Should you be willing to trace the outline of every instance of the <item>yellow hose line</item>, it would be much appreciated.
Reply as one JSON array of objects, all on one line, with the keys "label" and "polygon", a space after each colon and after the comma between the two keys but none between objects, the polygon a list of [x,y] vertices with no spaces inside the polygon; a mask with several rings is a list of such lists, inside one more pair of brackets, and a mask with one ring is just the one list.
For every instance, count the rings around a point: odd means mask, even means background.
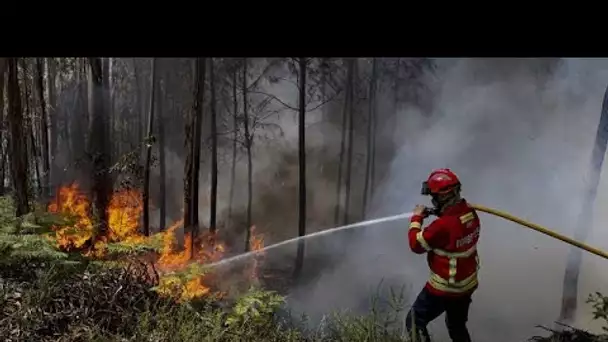
[{"label": "yellow hose line", "polygon": [[599,249],[593,247],[560,234],[545,227],[528,221],[499,210],[475,204],[470,204],[470,206],[476,210],[497,216],[506,219],[539,232],[572,245],[608,260],[608,253]]}]

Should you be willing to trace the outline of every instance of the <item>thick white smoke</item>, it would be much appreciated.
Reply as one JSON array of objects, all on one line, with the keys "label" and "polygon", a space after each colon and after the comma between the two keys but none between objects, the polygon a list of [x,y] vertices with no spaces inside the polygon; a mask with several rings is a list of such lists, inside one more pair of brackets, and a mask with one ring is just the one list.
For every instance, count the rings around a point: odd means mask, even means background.
[{"label": "thick white smoke", "polygon": [[[419,195],[420,184],[433,168],[450,167],[462,178],[464,196],[470,201],[497,208],[553,228],[562,233],[572,235],[580,209],[585,174],[589,165],[592,144],[608,79],[608,60],[562,59],[555,70],[545,73],[539,71],[548,61],[526,60],[460,60],[438,60],[439,70],[427,83],[435,91],[434,112],[430,119],[422,116],[415,108],[400,111],[394,138],[400,148],[392,163],[389,176],[380,183],[375,195],[373,217],[409,211],[416,203],[429,201]],[[481,266],[480,287],[474,296],[469,325],[474,338],[481,341],[522,341],[540,331],[534,327],[538,324],[550,325],[558,317],[568,246],[560,242],[508,222],[483,214],[480,248]],[[388,227],[371,227],[357,233],[355,240],[339,247],[344,258],[339,266],[325,273],[315,282],[300,289],[291,300],[293,308],[315,315],[337,308],[355,308],[367,299],[371,287],[386,278],[393,284],[406,284],[411,301],[427,279],[426,258],[410,252],[407,245],[407,222],[400,222]],[[581,303],[589,292],[608,288],[608,263],[592,256],[585,258],[580,290]],[[588,240],[598,247],[608,248],[608,240],[602,227],[601,205],[608,200],[607,182],[603,180],[598,196],[593,234]],[[435,335],[445,337],[443,318],[439,318],[430,328]],[[582,303],[579,323],[588,327],[590,308]]]}]

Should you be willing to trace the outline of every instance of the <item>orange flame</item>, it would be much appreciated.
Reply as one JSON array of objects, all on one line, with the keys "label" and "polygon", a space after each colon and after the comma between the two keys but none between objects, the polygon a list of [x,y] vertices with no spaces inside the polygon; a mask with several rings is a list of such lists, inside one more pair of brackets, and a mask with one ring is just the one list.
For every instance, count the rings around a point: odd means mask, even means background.
[{"label": "orange flame", "polygon": [[[80,190],[77,183],[59,188],[57,200],[47,207],[50,212],[63,214],[75,219],[71,227],[55,227],[57,246],[63,250],[82,250],[88,257],[103,257],[108,243],[115,242],[134,244],[144,243],[155,237],[147,237],[139,232],[140,218],[143,212],[143,198],[139,191],[130,189],[113,192],[107,211],[108,217],[108,229],[105,236],[96,236],[90,213],[91,203]],[[209,294],[211,290],[209,283],[214,275],[209,274],[197,275],[189,275],[185,281],[170,272],[186,270],[189,265],[210,263],[218,261],[223,257],[226,250],[225,245],[218,241],[217,233],[205,232],[196,236],[193,243],[192,234],[188,231],[184,236],[184,247],[179,249],[175,232],[183,225],[183,220],[178,220],[164,231],[157,234],[162,242],[162,247],[155,259],[155,267],[162,275],[159,286],[160,292],[173,296],[180,300],[188,300]],[[250,250],[261,250],[264,245],[262,235],[254,234],[255,227],[251,227]],[[257,278],[259,262],[256,256],[250,276]]]},{"label": "orange flame", "polygon": [[72,185],[60,188],[55,202],[50,204],[48,208],[49,212],[62,214],[71,218],[75,221],[71,227],[56,228],[56,242],[59,248],[67,251],[82,248],[87,242],[93,238],[94,233],[92,221],[89,216],[90,204],[89,200],[79,191],[77,182]]},{"label": "orange flame", "polygon": [[[252,226],[250,229],[250,251],[258,251],[264,248],[264,244],[263,235],[255,233],[256,227]],[[260,255],[256,255],[253,259],[253,264],[251,268],[250,274],[250,278],[256,281],[259,277]]]}]

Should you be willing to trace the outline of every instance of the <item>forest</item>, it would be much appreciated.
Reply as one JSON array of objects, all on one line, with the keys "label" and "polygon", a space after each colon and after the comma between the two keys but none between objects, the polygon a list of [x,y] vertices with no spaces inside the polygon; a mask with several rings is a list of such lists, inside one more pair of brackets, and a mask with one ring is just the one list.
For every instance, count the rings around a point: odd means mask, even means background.
[{"label": "forest", "polygon": [[[425,80],[434,76],[435,60],[427,58],[214,58],[100,58],[0,57],[0,166],[0,288],[2,303],[0,337],[10,341],[408,341],[398,319],[403,312],[337,317],[327,322],[326,330],[312,328],[282,310],[283,297],[294,284],[313,280],[321,267],[330,267],[331,261],[306,258],[308,245],[301,239],[281,261],[265,262],[263,252],[229,269],[208,269],[206,265],[288,239],[370,218],[376,209],[375,194],[399,148],[395,142],[399,109],[414,106],[423,118],[433,112],[432,91]],[[608,320],[608,299],[598,294],[592,297],[598,317]],[[590,334],[575,329],[560,333],[574,336],[560,341],[594,341]]]}]

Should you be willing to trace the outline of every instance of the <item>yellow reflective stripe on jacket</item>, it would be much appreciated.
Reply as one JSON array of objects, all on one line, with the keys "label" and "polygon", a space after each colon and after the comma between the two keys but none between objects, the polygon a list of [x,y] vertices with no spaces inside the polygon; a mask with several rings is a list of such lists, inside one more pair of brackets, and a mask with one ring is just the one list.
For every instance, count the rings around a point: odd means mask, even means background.
[{"label": "yellow reflective stripe on jacket", "polygon": [[470,248],[470,249],[463,252],[448,252],[444,250],[438,249],[433,249],[433,252],[438,255],[450,258],[466,258],[472,255],[476,250],[476,246],[474,246]]},{"label": "yellow reflective stripe on jacket", "polygon": [[464,224],[474,219],[475,218],[475,214],[474,216],[473,212],[470,212],[466,214],[459,217],[461,224]]},{"label": "yellow reflective stripe on jacket", "polygon": [[466,292],[470,290],[478,284],[477,271],[470,276],[463,280],[458,282],[450,283],[436,274],[432,273],[429,283],[432,287],[441,291],[453,293],[459,293]]},{"label": "yellow reflective stripe on jacket", "polygon": [[421,229],[421,223],[419,222],[410,222],[409,227],[409,229]]},{"label": "yellow reflective stripe on jacket", "polygon": [[423,235],[423,231],[421,230],[416,234],[416,238],[417,240],[424,249],[428,251],[432,251],[432,249],[424,238]]},{"label": "yellow reflective stripe on jacket", "polygon": [[457,271],[457,258],[450,258],[449,261],[449,276],[448,283],[450,284],[454,284],[455,282],[455,278]]}]

